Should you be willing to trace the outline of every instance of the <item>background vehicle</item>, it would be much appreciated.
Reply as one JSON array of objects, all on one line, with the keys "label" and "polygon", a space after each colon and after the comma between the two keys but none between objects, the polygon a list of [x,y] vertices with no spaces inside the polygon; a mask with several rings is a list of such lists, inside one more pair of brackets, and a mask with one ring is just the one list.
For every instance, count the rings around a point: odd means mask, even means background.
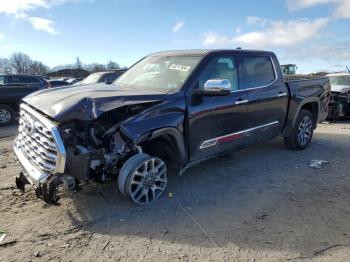
[{"label": "background vehicle", "polygon": [[83,79],[79,84],[84,85],[88,84],[103,83],[110,84],[125,72],[127,70],[121,69],[119,70],[103,72],[98,72],[90,74],[87,78]]},{"label": "background vehicle", "polygon": [[50,80],[49,82],[52,88],[63,86],[67,86],[71,84],[65,81],[59,80]]},{"label": "background vehicle", "polygon": [[332,92],[331,98],[329,116],[330,119],[334,119],[336,117],[350,116],[350,73],[339,73],[335,74],[330,74],[326,76],[329,77],[331,86],[331,94]]},{"label": "background vehicle", "polygon": [[[26,183],[36,184],[37,195],[49,203],[57,202],[56,188],[61,184],[67,189],[73,190],[80,181],[91,180],[100,183],[117,180],[119,191],[138,204],[146,204],[159,198],[165,190],[167,183],[167,171],[183,173],[188,168],[204,160],[274,138],[280,135],[284,137],[286,145],[291,149],[300,150],[306,148],[311,141],[317,122],[327,118],[330,93],[329,78],[285,82],[276,55],[270,52],[238,50],[201,50],[197,51],[173,51],[157,53],[144,58],[109,86],[100,84],[70,87],[43,91],[25,98],[21,108],[21,124],[14,148],[17,157],[24,170],[16,180],[17,187],[23,190]],[[27,141],[34,141],[38,147],[29,154],[26,149],[32,145]],[[33,122],[40,128],[28,131],[25,127]]]},{"label": "background vehicle", "polygon": [[281,67],[283,74],[290,75],[295,75],[297,71],[297,66],[294,64],[287,64],[285,65],[281,65]]},{"label": "background vehicle", "polygon": [[11,123],[15,120],[17,110],[22,98],[31,93],[40,90],[50,87],[50,84],[40,76],[26,75],[0,75],[0,125],[3,125]]}]

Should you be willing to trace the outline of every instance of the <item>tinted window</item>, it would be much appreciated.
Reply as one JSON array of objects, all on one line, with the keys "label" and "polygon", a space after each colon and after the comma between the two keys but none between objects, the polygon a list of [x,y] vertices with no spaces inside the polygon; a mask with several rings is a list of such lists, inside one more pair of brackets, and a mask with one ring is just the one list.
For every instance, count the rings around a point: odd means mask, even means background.
[{"label": "tinted window", "polygon": [[25,83],[31,83],[36,84],[41,82],[37,79],[39,78],[28,76],[22,76],[24,77],[20,77],[22,78],[22,82]]},{"label": "tinted window", "polygon": [[222,56],[218,57],[214,57],[208,64],[200,75],[199,78],[199,87],[200,89],[204,89],[204,87],[205,83],[209,80],[218,79],[222,80],[223,79],[227,79],[231,84],[231,90],[238,90],[238,77],[236,63],[235,58],[231,56]]},{"label": "tinted window", "polygon": [[117,77],[117,75],[115,74],[107,74],[105,77],[105,82],[110,83],[112,83]]},{"label": "tinted window", "polygon": [[21,80],[20,76],[10,76],[6,77],[8,78],[8,83],[11,84],[18,84],[22,83]]},{"label": "tinted window", "polygon": [[41,82],[35,77],[27,76],[8,76],[8,82],[11,84],[37,84]]},{"label": "tinted window", "polygon": [[4,76],[0,76],[0,85],[4,85],[5,83],[5,77]]},{"label": "tinted window", "polygon": [[246,89],[247,88],[262,87],[271,84],[275,79],[275,75],[273,65],[269,56],[248,56],[243,58],[242,64],[243,74]]}]

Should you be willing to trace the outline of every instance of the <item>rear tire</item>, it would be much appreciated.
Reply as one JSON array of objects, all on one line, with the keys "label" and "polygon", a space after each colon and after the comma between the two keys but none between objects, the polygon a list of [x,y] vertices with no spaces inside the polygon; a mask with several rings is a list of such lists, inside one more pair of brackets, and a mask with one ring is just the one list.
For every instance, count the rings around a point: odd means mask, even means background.
[{"label": "rear tire", "polygon": [[315,125],[315,118],[312,113],[308,110],[301,110],[298,116],[296,123],[290,136],[284,137],[284,141],[286,146],[291,149],[294,150],[302,150],[308,147],[312,139],[314,129]]},{"label": "rear tire", "polygon": [[15,121],[16,115],[16,114],[12,107],[8,106],[9,105],[0,104],[0,126],[3,126],[11,124]]}]

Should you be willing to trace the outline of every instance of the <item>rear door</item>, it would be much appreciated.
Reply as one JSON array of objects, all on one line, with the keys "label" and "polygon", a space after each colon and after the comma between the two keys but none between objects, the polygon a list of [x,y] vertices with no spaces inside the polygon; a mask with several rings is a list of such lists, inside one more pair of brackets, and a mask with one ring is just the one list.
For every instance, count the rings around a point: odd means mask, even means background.
[{"label": "rear door", "polygon": [[276,136],[280,133],[287,114],[288,102],[289,95],[287,86],[285,85],[283,77],[279,70],[277,71],[278,62],[276,58],[268,53],[245,53],[241,55],[241,72],[243,80],[244,88],[247,92],[248,104],[247,112],[248,124],[249,129],[247,143],[252,144],[269,139]]},{"label": "rear door", "polygon": [[245,114],[247,111],[247,105],[243,102],[247,100],[246,91],[239,90],[239,82],[237,66],[237,57],[231,53],[226,54],[218,54],[206,59],[195,82],[195,88],[203,89],[205,84],[208,80],[219,79],[227,79],[231,84],[231,93],[226,96],[198,96],[192,95],[188,110],[189,112],[189,141],[190,161],[195,161],[221,153],[244,145],[244,138],[240,132],[246,128],[246,119]]}]

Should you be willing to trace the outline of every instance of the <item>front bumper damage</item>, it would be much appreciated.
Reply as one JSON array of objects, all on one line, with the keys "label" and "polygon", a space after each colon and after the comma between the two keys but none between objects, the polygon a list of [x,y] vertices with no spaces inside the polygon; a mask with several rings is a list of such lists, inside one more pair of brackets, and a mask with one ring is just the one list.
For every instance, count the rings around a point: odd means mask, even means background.
[{"label": "front bumper damage", "polygon": [[64,174],[66,156],[66,152],[58,130],[54,123],[45,118],[41,114],[24,104],[21,107],[19,129],[19,133],[15,141],[13,148],[16,159],[22,168],[22,171],[16,179],[16,187],[24,192],[26,183],[36,186],[36,195],[48,203],[57,203],[58,200],[57,191],[58,186],[62,185],[66,190],[72,190],[76,187],[76,183],[74,177]]}]

